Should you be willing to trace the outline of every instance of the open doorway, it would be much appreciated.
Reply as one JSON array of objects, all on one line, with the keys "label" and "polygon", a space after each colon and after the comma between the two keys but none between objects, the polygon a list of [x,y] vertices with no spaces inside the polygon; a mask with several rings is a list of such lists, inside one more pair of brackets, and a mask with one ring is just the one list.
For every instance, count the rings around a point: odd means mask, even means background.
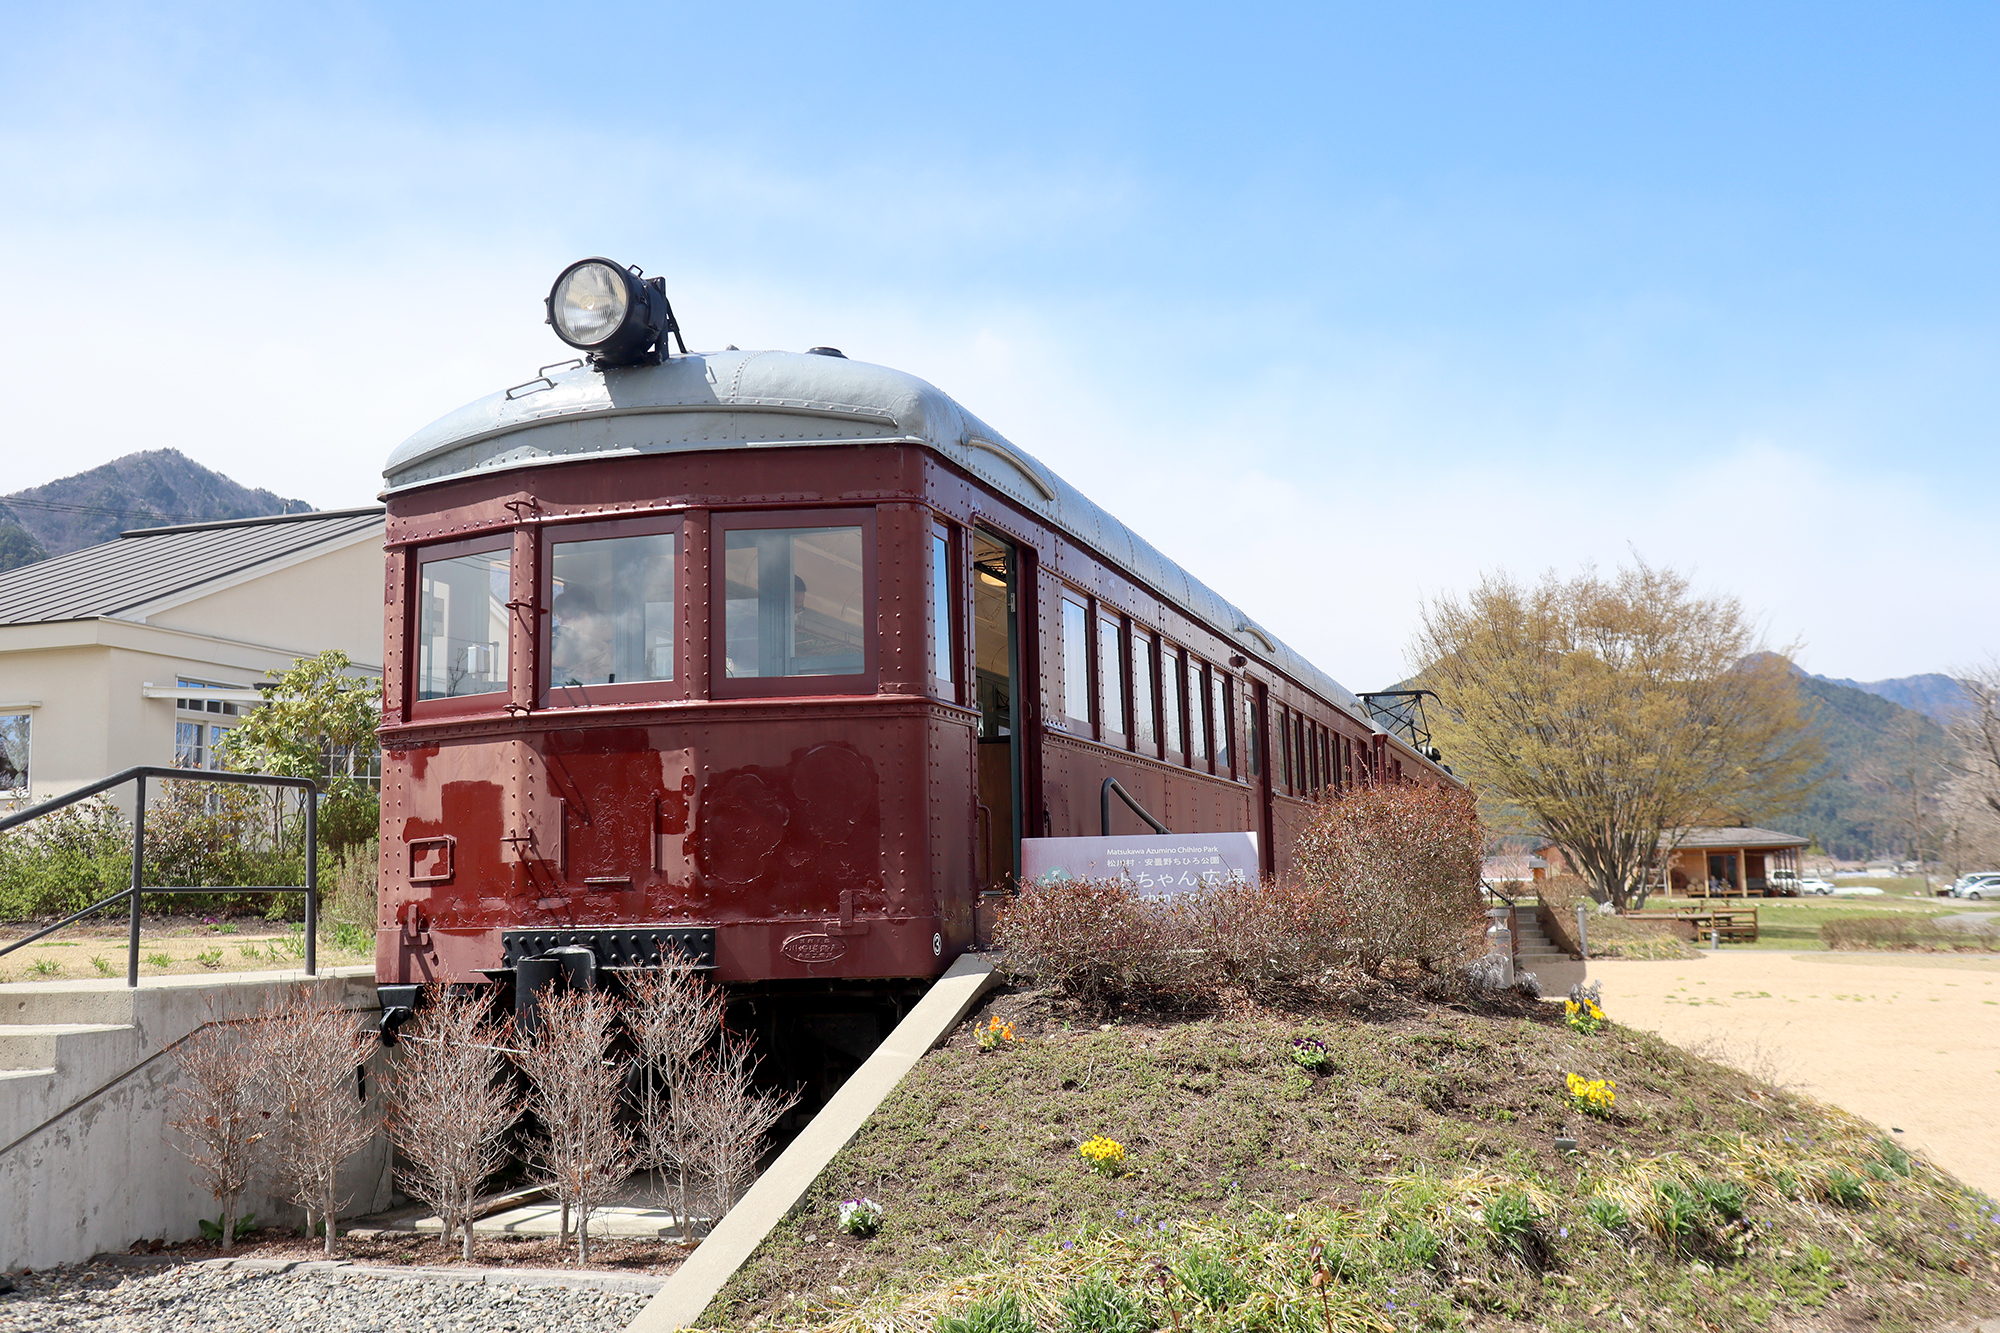
[{"label": "open doorway", "polygon": [[973,560],[973,623],[976,705],[980,714],[977,744],[977,872],[982,889],[993,890],[1011,882],[1022,828],[1021,793],[1021,727],[1017,724],[1019,666],[1018,617],[1018,553],[1012,545],[984,532],[975,532]]}]

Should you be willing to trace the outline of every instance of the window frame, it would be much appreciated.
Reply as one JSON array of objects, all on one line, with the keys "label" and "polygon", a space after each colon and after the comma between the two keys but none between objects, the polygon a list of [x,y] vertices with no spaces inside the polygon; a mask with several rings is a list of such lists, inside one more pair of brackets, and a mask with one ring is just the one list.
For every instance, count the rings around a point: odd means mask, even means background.
[{"label": "window frame", "polygon": [[[1185,767],[1192,767],[1191,740],[1187,716],[1187,653],[1185,649],[1162,638],[1156,640],[1159,646],[1161,673],[1162,714],[1161,719],[1161,752],[1164,760]],[[1179,748],[1169,745],[1168,726],[1178,735]]]},{"label": "window frame", "polygon": [[0,718],[10,721],[18,720],[23,730],[25,752],[23,765],[19,772],[20,782],[18,786],[0,786],[0,799],[25,799],[32,793],[34,732],[34,709],[17,707],[0,713]]},{"label": "window frame", "polygon": [[[687,698],[686,633],[687,572],[685,515],[669,514],[546,525],[538,536],[535,645],[533,667],[539,709],[566,709],[608,703],[665,702]],[[673,676],[669,679],[558,688],[551,683],[555,545],[654,534],[673,537],[675,609]],[[558,701],[557,689],[580,691],[584,699]]]},{"label": "window frame", "polygon": [[965,675],[963,659],[967,637],[961,629],[962,616],[969,613],[961,569],[959,530],[956,525],[935,517],[930,522],[929,552],[934,559],[938,559],[938,541],[943,541],[942,570],[931,570],[930,590],[934,598],[941,589],[945,597],[943,612],[946,664],[950,675],[941,677],[937,673],[938,646],[936,642],[939,608],[933,605],[927,625],[929,668],[933,691],[937,697],[956,703],[967,702],[961,678]]},{"label": "window frame", "polygon": [[[1092,642],[1093,708],[1096,716],[1095,738],[1101,743],[1121,749],[1131,749],[1129,712],[1130,703],[1128,622],[1118,612],[1093,601]],[[1104,634],[1108,627],[1112,632],[1111,661],[1116,671],[1119,688],[1119,712],[1116,718],[1108,717],[1104,672],[1105,658]]]},{"label": "window frame", "polygon": [[[1129,742],[1133,752],[1158,759],[1164,752],[1165,740],[1161,714],[1161,657],[1159,636],[1135,620],[1127,620],[1126,655],[1129,680],[1127,695],[1132,734]],[[1137,723],[1140,719],[1140,702],[1142,688],[1152,735],[1149,741],[1140,735]]]},{"label": "window frame", "polygon": [[505,660],[500,689],[433,699],[421,698],[422,567],[426,564],[476,554],[507,553],[510,601],[517,576],[513,561],[514,535],[511,529],[456,541],[424,544],[409,548],[408,614],[405,629],[408,716],[411,721],[503,711],[511,696],[512,639],[519,632],[518,617],[511,609],[507,619],[509,640],[501,646]]},{"label": "window frame", "polygon": [[[763,698],[831,695],[872,695],[878,693],[880,645],[878,528],[875,508],[842,508],[712,511],[708,528],[710,577],[705,608],[709,654],[709,697],[717,699]],[[862,530],[863,598],[863,671],[844,675],[804,675],[765,677],[730,677],[727,672],[726,554],[728,533],[736,531],[858,527]]]},{"label": "window frame", "polygon": [[[1062,714],[1066,730],[1087,739],[1095,737],[1097,703],[1094,616],[1090,598],[1064,584],[1058,597],[1059,642],[1063,667],[1063,691]],[[1070,607],[1080,612],[1083,632],[1081,645],[1082,675],[1081,696],[1088,716],[1078,717],[1069,707],[1077,697],[1070,652]]]}]

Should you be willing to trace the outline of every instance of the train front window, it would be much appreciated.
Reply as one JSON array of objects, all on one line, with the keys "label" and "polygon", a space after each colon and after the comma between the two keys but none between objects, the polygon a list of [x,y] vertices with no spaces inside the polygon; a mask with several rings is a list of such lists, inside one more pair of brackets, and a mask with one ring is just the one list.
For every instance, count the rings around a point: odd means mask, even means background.
[{"label": "train front window", "polygon": [[506,689],[510,548],[504,548],[420,561],[417,692],[419,701],[499,692]]},{"label": "train front window", "polygon": [[670,680],[674,679],[676,558],[676,538],[671,534],[651,534],[554,543],[551,558],[549,618],[549,682],[552,688]]},{"label": "train front window", "polygon": [[865,669],[865,585],[863,529],[856,526],[726,531],[724,549],[726,675],[732,679],[783,677],[861,675]]}]

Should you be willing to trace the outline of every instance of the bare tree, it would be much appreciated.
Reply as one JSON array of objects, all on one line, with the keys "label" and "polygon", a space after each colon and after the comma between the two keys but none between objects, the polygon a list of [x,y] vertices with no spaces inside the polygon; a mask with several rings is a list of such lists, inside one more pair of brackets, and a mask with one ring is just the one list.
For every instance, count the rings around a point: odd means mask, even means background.
[{"label": "bare tree", "polygon": [[1504,827],[1510,814],[1557,842],[1603,896],[1621,909],[1645,888],[1646,867],[1657,860],[1664,833],[1709,819],[1711,811],[1754,811],[1767,818],[1802,802],[1821,751],[1796,687],[1794,666],[1781,655],[1759,652],[1755,627],[1735,598],[1695,596],[1685,576],[1639,562],[1607,578],[1591,570],[1567,581],[1550,572],[1534,587],[1494,574],[1464,598],[1443,597],[1427,606],[1414,649],[1421,683],[1438,691],[1443,706],[1434,728],[1446,754]]},{"label": "bare tree", "polygon": [[677,960],[640,974],[629,986],[631,998],[624,1021],[637,1049],[642,1070],[638,1107],[642,1168],[659,1172],[667,1207],[679,1219],[683,1241],[692,1241],[696,1182],[702,1167],[700,1126],[694,1121],[691,1088],[696,1058],[720,1033],[724,1007],[722,993],[691,966]]},{"label": "bare tree", "polygon": [[1993,816],[2000,816],[2000,659],[1960,675],[1959,679],[1968,707],[1951,720],[1946,728],[1957,749],[1951,762],[1962,794],[1982,803]]},{"label": "bare tree", "polygon": [[506,1161],[502,1139],[519,1115],[515,1091],[502,1048],[511,1024],[493,1024],[490,994],[456,992],[434,985],[402,1035],[390,1096],[389,1133],[408,1166],[397,1173],[400,1187],[435,1210],[443,1224],[442,1240],[448,1245],[455,1233],[462,1237],[462,1256],[469,1263],[473,1257],[472,1213],[481,1188]]},{"label": "bare tree", "polygon": [[767,1145],[768,1133],[798,1101],[798,1095],[760,1092],[753,1086],[757,1062],[752,1037],[724,1032],[713,1048],[698,1059],[689,1084],[689,1109],[712,1197],[715,1218],[720,1219],[733,1207],[755,1174]]},{"label": "bare tree", "polygon": [[213,1023],[198,1030],[174,1049],[180,1076],[171,1093],[173,1112],[168,1124],[182,1137],[176,1146],[193,1164],[211,1194],[222,1206],[221,1249],[232,1249],[240,1199],[252,1176],[255,1146],[265,1135],[268,1124],[260,1080],[246,1048],[252,1045],[233,1023]]},{"label": "bare tree", "polygon": [[374,1118],[361,1098],[357,1071],[373,1046],[373,1035],[362,1032],[356,1015],[324,996],[302,994],[268,1012],[260,1023],[253,1062],[262,1077],[277,1126],[274,1136],[279,1180],[305,1212],[308,1235],[316,1212],[324,1225],[326,1255],[337,1253],[337,1211],[349,1201],[337,1196],[339,1168],[374,1137]]},{"label": "bare tree", "polygon": [[579,1263],[588,1260],[588,1218],[630,1173],[633,1164],[632,1139],[617,1122],[622,1101],[623,1070],[608,1059],[621,1006],[611,997],[599,991],[570,991],[541,999],[537,1030],[517,1058],[532,1087],[530,1106],[541,1132],[529,1155],[534,1178],[547,1186],[566,1210],[575,1213]]}]

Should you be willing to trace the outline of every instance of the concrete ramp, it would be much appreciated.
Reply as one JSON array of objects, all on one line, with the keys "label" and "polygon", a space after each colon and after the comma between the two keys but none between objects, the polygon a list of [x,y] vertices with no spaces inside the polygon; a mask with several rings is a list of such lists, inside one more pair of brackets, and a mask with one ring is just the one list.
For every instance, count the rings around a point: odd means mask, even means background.
[{"label": "concrete ramp", "polygon": [[960,1022],[994,981],[994,959],[988,955],[964,954],[954,964],[705,1239],[628,1328],[628,1333],[675,1333],[700,1319],[712,1300],[914,1066]]}]

